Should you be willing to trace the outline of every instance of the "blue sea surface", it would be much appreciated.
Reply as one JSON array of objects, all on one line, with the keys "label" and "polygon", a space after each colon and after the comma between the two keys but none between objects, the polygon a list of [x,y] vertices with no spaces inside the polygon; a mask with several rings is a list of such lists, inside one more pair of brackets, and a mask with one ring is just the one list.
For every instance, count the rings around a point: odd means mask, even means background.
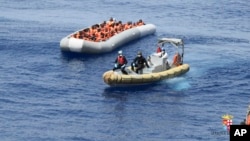
[{"label": "blue sea surface", "polygon": [[[143,1],[137,0],[132,1],[126,0],[121,1],[111,0],[41,0],[37,1],[25,0],[0,0],[0,58],[1,62],[0,69],[0,141],[218,141],[229,140],[229,134],[216,134],[224,131],[221,116],[225,114],[234,115],[233,124],[239,124],[245,116],[247,108],[250,102],[250,2],[245,0],[210,0],[206,1],[190,0],[174,0]],[[118,49],[109,53],[98,55],[93,55],[66,53],[61,52],[59,45],[61,39],[67,35],[75,31],[109,19],[111,17],[124,21],[135,21],[142,19],[147,23],[154,23],[157,27],[156,34],[131,42],[121,47],[130,64],[138,50],[142,50],[145,57],[155,51],[157,38],[165,37],[182,38],[185,43],[185,51],[184,62],[190,64],[190,71],[182,76],[150,85],[119,88],[110,87],[103,82],[102,76],[104,72],[112,68]]]}]

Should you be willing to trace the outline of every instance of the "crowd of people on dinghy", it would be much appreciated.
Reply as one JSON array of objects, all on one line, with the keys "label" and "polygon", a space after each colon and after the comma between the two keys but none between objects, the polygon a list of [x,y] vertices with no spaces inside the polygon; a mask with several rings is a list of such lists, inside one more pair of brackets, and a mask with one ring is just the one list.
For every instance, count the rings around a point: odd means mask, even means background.
[{"label": "crowd of people on dinghy", "polygon": [[92,25],[92,26],[83,30],[79,31],[71,36],[71,37],[79,39],[87,40],[88,41],[99,42],[108,40],[111,37],[123,31],[136,27],[140,26],[145,25],[144,21],[141,19],[136,22],[132,23],[134,22],[129,21],[126,23],[122,23],[122,21],[115,21],[117,20],[111,17],[108,21],[104,21],[103,23],[99,24]]}]

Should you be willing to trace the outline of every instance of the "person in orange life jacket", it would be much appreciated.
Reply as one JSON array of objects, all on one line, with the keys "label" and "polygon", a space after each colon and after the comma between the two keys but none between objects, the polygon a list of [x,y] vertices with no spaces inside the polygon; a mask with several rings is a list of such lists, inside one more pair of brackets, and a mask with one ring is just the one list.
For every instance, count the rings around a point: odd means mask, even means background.
[{"label": "person in orange life jacket", "polygon": [[114,72],[116,69],[121,69],[122,73],[125,74],[129,74],[125,71],[126,63],[127,65],[127,60],[125,56],[122,55],[122,51],[118,51],[118,56],[115,61],[115,65],[113,69]]},{"label": "person in orange life jacket", "polygon": [[173,58],[172,66],[175,67],[181,65],[182,65],[181,58],[181,54],[180,56],[179,52],[176,52],[176,53]]},{"label": "person in orange life jacket", "polygon": [[149,68],[149,66],[145,58],[143,57],[141,52],[139,51],[137,54],[137,56],[133,61],[131,64],[131,67],[134,72],[134,67],[136,67],[136,73],[137,73],[145,67],[146,64],[147,68]]}]

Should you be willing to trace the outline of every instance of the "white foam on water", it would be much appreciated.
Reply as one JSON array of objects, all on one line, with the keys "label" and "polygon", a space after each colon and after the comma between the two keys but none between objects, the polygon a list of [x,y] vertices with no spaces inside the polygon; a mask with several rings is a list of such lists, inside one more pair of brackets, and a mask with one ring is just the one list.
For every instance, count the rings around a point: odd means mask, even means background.
[{"label": "white foam on water", "polygon": [[191,88],[191,86],[188,80],[184,77],[175,77],[177,78],[168,79],[161,82],[164,84],[165,84],[170,88],[174,90],[179,91],[185,90]]}]

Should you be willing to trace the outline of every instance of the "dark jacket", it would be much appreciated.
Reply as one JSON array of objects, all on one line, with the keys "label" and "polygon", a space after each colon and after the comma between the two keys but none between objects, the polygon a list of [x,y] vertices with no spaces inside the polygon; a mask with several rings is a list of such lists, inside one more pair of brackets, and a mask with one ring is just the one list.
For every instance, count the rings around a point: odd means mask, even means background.
[{"label": "dark jacket", "polygon": [[135,63],[137,65],[144,65],[144,62],[149,69],[149,66],[146,60],[143,56],[139,57],[138,56],[134,59],[133,63]]}]

